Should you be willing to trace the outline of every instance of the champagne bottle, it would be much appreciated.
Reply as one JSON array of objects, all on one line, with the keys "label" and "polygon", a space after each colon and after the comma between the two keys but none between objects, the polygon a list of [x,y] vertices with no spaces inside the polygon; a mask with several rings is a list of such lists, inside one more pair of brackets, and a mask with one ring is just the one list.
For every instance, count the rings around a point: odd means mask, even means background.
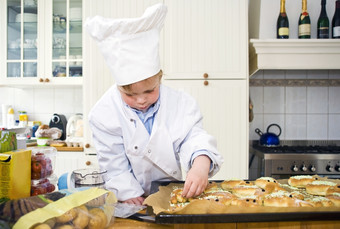
[{"label": "champagne bottle", "polygon": [[281,0],[280,5],[280,13],[277,22],[277,38],[280,39],[288,39],[289,37],[289,21],[286,13],[285,4],[285,0]]},{"label": "champagne bottle", "polygon": [[320,15],[318,19],[317,26],[317,38],[320,39],[325,39],[329,38],[329,21],[326,10],[326,0],[321,0],[321,10]]},{"label": "champagne bottle", "polygon": [[309,14],[307,10],[307,0],[302,0],[302,11],[300,15],[298,25],[299,25],[298,32],[298,38],[301,39],[309,39],[311,36],[311,25],[310,18]]},{"label": "champagne bottle", "polygon": [[336,3],[336,8],[335,13],[332,20],[332,36],[333,40],[334,38],[336,39],[340,39],[340,0],[337,0]]}]

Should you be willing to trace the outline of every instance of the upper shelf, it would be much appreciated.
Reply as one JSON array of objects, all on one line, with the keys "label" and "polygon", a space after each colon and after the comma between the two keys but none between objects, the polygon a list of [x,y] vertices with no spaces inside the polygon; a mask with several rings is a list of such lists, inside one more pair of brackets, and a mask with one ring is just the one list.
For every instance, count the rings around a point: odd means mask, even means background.
[{"label": "upper shelf", "polygon": [[340,69],[340,39],[250,39],[250,46],[249,50],[250,56],[250,75],[253,75],[257,71],[261,69],[280,69],[284,70],[295,69],[306,69],[310,70],[323,69]]}]

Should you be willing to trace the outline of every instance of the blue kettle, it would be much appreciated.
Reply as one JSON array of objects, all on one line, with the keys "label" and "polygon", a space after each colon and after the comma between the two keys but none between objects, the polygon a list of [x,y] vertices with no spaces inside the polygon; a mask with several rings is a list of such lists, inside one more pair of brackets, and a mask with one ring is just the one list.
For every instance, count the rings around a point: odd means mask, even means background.
[{"label": "blue kettle", "polygon": [[[277,124],[271,124],[267,127],[267,131],[266,133],[262,133],[260,129],[256,128],[255,131],[260,137],[260,141],[259,139],[260,145],[267,146],[278,146],[280,143],[279,137],[281,134],[281,127]],[[279,134],[276,135],[275,133],[269,132],[269,129],[274,126],[276,126],[279,130]]]}]

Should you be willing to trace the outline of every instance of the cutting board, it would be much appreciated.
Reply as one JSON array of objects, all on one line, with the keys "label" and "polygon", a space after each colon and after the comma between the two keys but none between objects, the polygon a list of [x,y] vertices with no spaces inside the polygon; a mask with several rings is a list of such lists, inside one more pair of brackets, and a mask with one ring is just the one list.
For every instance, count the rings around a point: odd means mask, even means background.
[{"label": "cutting board", "polygon": [[58,151],[84,151],[84,148],[82,147],[73,147],[61,146],[63,147],[54,146],[57,150]]}]

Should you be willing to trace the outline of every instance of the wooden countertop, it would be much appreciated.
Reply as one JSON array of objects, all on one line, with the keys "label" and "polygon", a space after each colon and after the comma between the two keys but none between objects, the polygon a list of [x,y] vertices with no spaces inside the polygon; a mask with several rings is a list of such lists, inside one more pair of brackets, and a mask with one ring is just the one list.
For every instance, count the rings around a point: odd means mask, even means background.
[{"label": "wooden countertop", "polygon": [[164,225],[153,223],[145,222],[129,219],[115,218],[114,223],[111,228],[138,228],[142,229],[153,228],[172,228],[177,229],[181,228],[186,229],[203,229],[207,228],[222,229],[243,229],[247,228],[258,229],[278,228],[301,229],[305,228],[312,229],[336,229],[340,228],[340,221],[305,221],[283,222],[265,222],[243,223],[226,223],[204,224],[178,224]]}]

